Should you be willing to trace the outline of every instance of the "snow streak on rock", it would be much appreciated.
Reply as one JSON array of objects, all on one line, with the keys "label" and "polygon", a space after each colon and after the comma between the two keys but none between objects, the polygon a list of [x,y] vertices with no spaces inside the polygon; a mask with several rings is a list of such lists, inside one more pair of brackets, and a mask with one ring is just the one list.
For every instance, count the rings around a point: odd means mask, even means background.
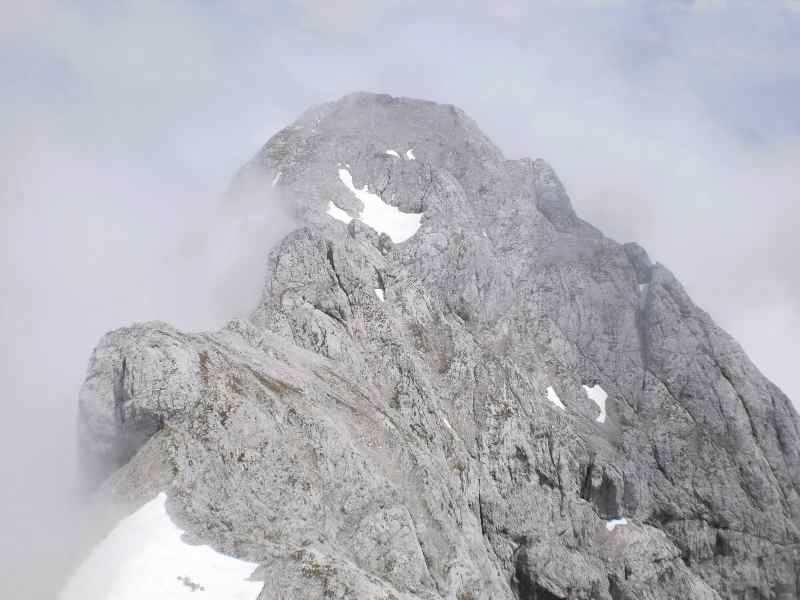
[{"label": "snow streak on rock", "polygon": [[[386,233],[393,241],[398,243],[408,240],[418,231],[421,223],[422,213],[404,213],[397,208],[386,203],[376,194],[369,192],[365,184],[360,190],[354,186],[351,173],[348,169],[339,168],[339,178],[350,191],[363,203],[364,207],[358,218],[365,223],[380,233]],[[328,214],[332,214],[332,203],[328,209]]]},{"label": "snow streak on rock", "polygon": [[566,410],[565,406],[564,406],[556,392],[552,386],[548,386],[546,391],[547,399],[556,406],[562,410]]},{"label": "snow streak on rock", "polygon": [[348,224],[352,221],[352,217],[346,212],[341,209],[333,203],[334,202],[329,201],[328,206],[326,213],[333,218],[342,222]]},{"label": "snow streak on rock", "polygon": [[608,531],[612,531],[618,526],[627,525],[627,520],[624,518],[617,518],[606,521],[606,528]]},{"label": "snow streak on rock", "polygon": [[590,387],[586,385],[582,385],[586,393],[587,397],[596,403],[601,412],[596,418],[595,420],[600,423],[605,423],[607,414],[606,411],[606,404],[607,394],[599,384],[595,384],[594,386]]}]

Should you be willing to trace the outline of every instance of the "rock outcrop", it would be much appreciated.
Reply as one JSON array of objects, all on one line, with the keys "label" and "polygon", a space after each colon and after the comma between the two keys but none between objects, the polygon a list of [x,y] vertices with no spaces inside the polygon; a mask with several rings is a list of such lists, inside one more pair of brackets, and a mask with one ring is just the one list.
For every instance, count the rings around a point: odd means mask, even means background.
[{"label": "rock outcrop", "polygon": [[[543,160],[508,160],[457,107],[373,94],[356,94],[312,110],[273,137],[238,176],[234,191],[271,181],[302,223],[269,256],[262,300],[248,320],[233,321],[216,333],[188,334],[157,322],[109,332],[95,349],[80,399],[82,453],[105,498],[140,503],[165,490],[170,512],[183,529],[219,551],[262,565],[254,576],[265,582],[259,600],[330,598],[446,599],[787,599],[800,597],[800,420],[787,397],[758,371],[735,341],[694,304],[674,276],[636,244],[619,245],[577,216],[559,179]],[[365,204],[342,181],[342,171],[387,205],[385,218],[364,222]],[[392,207],[421,216],[419,231],[402,243],[393,238]]]}]

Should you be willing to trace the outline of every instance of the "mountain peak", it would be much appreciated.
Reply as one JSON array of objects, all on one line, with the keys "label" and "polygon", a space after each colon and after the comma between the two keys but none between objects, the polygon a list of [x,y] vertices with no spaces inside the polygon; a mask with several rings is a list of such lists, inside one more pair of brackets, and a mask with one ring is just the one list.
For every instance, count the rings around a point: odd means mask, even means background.
[{"label": "mountain peak", "polygon": [[263,296],[250,319],[234,321],[217,333],[189,334],[155,322],[109,333],[95,350],[81,395],[81,444],[89,464],[99,465],[105,498],[145,505],[155,488],[167,493],[167,508],[180,527],[217,551],[260,566],[254,577],[265,582],[263,597],[436,598],[677,598],[798,597],[800,529],[800,420],[787,398],[753,366],[736,343],[693,303],[677,280],[635,244],[620,245],[577,217],[561,180],[543,160],[507,160],[463,112],[449,105],[360,92],[310,110],[275,135],[239,175],[233,191],[292,206],[299,224],[270,253]]}]

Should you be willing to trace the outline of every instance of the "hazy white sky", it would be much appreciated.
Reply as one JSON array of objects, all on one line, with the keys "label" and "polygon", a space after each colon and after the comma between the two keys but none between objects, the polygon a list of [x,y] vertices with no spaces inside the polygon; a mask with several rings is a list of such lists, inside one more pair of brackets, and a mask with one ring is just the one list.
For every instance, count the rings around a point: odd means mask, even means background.
[{"label": "hazy white sky", "polygon": [[[161,318],[187,328],[212,328],[255,303],[262,277],[258,265],[268,246],[287,226],[284,218],[272,215],[274,231],[250,228],[244,242],[233,242],[241,225],[217,213],[220,194],[237,168],[277,131],[310,106],[361,89],[456,103],[468,112],[509,157],[543,157],[558,170],[580,214],[620,241],[637,240],[679,276],[699,304],[739,339],[756,363],[798,403],[800,383],[794,372],[800,351],[800,197],[800,3],[793,0],[514,1],[481,3],[404,1],[164,2],[107,3],[31,0],[5,3],[0,12],[0,220],[3,248],[0,263],[4,299],[0,322],[5,341],[0,371],[6,386],[0,458],[0,504],[13,530],[0,541],[0,596],[35,597],[21,582],[49,583],[37,574],[64,554],[47,514],[60,500],[72,477],[75,400],[91,348],[105,331],[138,320]],[[198,233],[213,222],[226,247],[208,247]]]}]

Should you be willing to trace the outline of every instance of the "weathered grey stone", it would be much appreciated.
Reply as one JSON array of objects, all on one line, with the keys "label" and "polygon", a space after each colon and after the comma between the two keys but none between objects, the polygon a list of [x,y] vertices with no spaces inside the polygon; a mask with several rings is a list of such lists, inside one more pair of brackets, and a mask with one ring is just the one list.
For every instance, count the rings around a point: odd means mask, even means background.
[{"label": "weathered grey stone", "polygon": [[[800,421],[789,400],[754,367],[737,344],[693,304],[673,275],[636,244],[619,245],[576,216],[562,183],[543,160],[507,160],[461,111],[451,106],[381,95],[355,94],[312,110],[272,138],[238,176],[228,202],[244,187],[250,195],[279,174],[280,199],[293,204],[301,224],[270,253],[263,297],[248,321],[233,321],[219,333],[187,334],[157,322],[110,332],[96,348],[80,398],[80,434],[85,462],[103,483],[100,496],[127,503],[155,488],[167,490],[171,513],[197,540],[262,565],[262,600],[297,598],[544,599],[791,598],[800,596]],[[405,212],[424,212],[419,232],[401,244],[357,219],[345,225],[325,214],[330,202],[356,217],[362,204],[339,180],[340,167],[349,168],[354,181]],[[608,393],[604,414],[582,387],[597,384]],[[547,398],[551,386],[565,408]],[[610,531],[608,519],[626,519]],[[138,485],[151,469],[151,485]]]}]

